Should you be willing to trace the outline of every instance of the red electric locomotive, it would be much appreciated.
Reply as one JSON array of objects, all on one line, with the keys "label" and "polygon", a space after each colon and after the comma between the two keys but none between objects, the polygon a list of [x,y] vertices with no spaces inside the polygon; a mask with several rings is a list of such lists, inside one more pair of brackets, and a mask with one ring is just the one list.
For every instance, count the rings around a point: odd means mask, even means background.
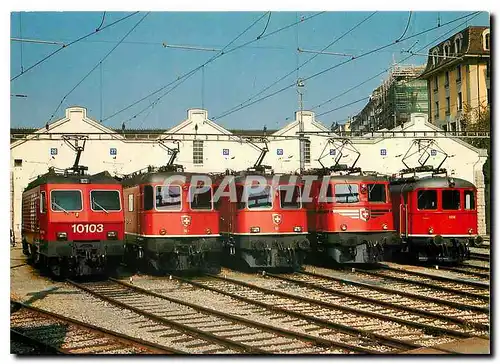
[{"label": "red electric locomotive", "polygon": [[[268,149],[266,145],[254,167],[243,172],[230,174],[220,177],[217,183],[219,190],[218,208],[221,215],[220,228],[224,246],[224,260],[226,265],[240,267],[244,269],[271,269],[298,270],[301,266],[310,247],[307,237],[307,219],[306,212],[302,204],[302,184],[298,177],[293,175],[274,175],[270,166],[260,165]],[[231,199],[230,192],[231,188],[235,188],[235,193]]]},{"label": "red electric locomotive", "polygon": [[125,232],[126,238],[125,259],[129,266],[133,266],[137,261],[140,265],[151,267],[158,273],[173,272],[209,272],[216,273],[220,271],[221,245],[219,230],[219,212],[215,210],[213,203],[213,185],[204,183],[203,177],[208,175],[187,173],[183,172],[183,166],[171,164],[178,150],[174,150],[171,159],[166,166],[158,168],[149,167],[145,172],[139,172],[125,178],[122,182],[127,203],[125,214]]},{"label": "red electric locomotive", "polygon": [[[393,225],[392,208],[389,191],[389,178],[373,173],[363,173],[360,168],[354,167],[360,155],[349,140],[344,140],[336,148],[335,166],[307,171],[304,179],[306,183],[311,183],[309,201],[305,204],[308,215],[308,225],[313,255],[321,259],[332,260],[337,263],[376,263],[384,259],[384,246],[392,243],[395,231]],[[352,166],[338,164],[346,147],[350,152],[357,153],[357,157]]]},{"label": "red electric locomotive", "polygon": [[22,231],[23,251],[35,265],[50,269],[51,273],[57,276],[74,276],[105,273],[108,269],[114,269],[121,261],[123,254],[124,226],[124,216],[122,206],[122,186],[107,171],[92,175],[85,174],[87,167],[77,165],[83,147],[77,146],[77,158],[74,166],[61,173],[56,173],[54,168],[50,168],[48,173],[38,177],[27,186],[22,197]]},{"label": "red electric locomotive", "polygon": [[[390,188],[394,213],[394,222],[398,235],[401,239],[401,244],[395,247],[395,254],[397,255],[402,252],[409,254],[411,258],[421,262],[443,262],[458,263],[468,258],[469,254],[469,246],[482,241],[478,235],[477,224],[477,191],[473,184],[465,180],[447,176],[444,169],[436,170],[429,166],[423,166],[415,168],[403,170],[400,178],[395,178],[391,183]],[[416,174],[420,172],[434,172],[430,176],[419,178]],[[412,177],[403,177],[409,173],[414,173]]]},{"label": "red electric locomotive", "polygon": [[[384,246],[391,243],[394,232],[392,212],[388,186],[389,182],[387,178],[375,175],[365,175],[361,173],[357,175],[348,174],[340,175],[319,174],[318,177],[312,181],[311,190],[312,201],[305,204],[308,214],[308,223],[313,253],[332,260],[337,263],[376,263],[383,260]],[[351,169],[350,173],[360,170]],[[333,170],[338,172],[339,168]]]}]

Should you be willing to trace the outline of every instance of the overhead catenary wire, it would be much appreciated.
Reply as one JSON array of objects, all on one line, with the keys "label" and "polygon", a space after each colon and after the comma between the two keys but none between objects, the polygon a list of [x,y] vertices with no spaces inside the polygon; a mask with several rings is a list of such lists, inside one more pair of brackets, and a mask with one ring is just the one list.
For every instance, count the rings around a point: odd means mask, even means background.
[{"label": "overhead catenary wire", "polygon": [[[204,64],[203,64],[187,72],[183,75],[178,77],[174,80],[154,91],[145,96],[138,100],[137,100],[116,112],[109,116],[103,119],[103,121],[107,120],[117,115],[146,100],[150,97],[162,91],[166,88],[177,82],[185,77],[187,77],[201,68]],[[307,21],[316,17],[326,12],[322,11],[314,14],[306,18],[302,19],[298,21],[285,26],[274,31],[266,34],[259,39],[254,39],[246,42],[240,45],[230,49],[224,52],[221,56],[226,55],[251,44],[259,40],[261,40],[283,31],[297,24],[298,23]],[[214,61],[215,59],[211,60]]]},{"label": "overhead catenary wire", "polygon": [[[391,70],[392,66],[391,66],[378,73],[362,82],[335,96],[312,107],[311,110],[314,110],[327,104],[341,97],[357,88]],[[439,36],[429,42],[425,45],[418,49],[417,52],[419,52],[426,49],[440,39],[452,33],[463,26],[465,23],[464,21],[457,26],[451,29]],[[412,53],[411,55],[395,63],[394,65],[401,64],[414,56]],[[480,14],[478,13],[467,20],[470,20],[478,16]]]},{"label": "overhead catenary wire", "polygon": [[398,42],[403,38],[407,31],[410,24],[411,17],[412,15],[412,11],[410,11],[409,14],[408,20],[405,28],[403,34],[395,41]]},{"label": "overhead catenary wire", "polygon": [[102,19],[100,24],[96,29],[96,31],[99,31],[101,28],[103,24],[105,19],[106,11],[104,11],[103,14]]},{"label": "overhead catenary wire", "polygon": [[[308,59],[306,61],[299,65],[297,60],[297,64],[296,68],[292,70],[263,89],[254,94],[250,97],[238,105],[225,111],[220,114],[224,116],[225,114],[245,105],[250,101],[254,99],[258,96],[262,94],[277,84],[291,75],[295,72],[297,72],[296,78],[298,78],[298,71],[303,67],[315,59],[319,54],[316,54]],[[356,29],[373,16],[378,12],[375,11],[358,23],[338,37],[336,38],[321,50],[322,53],[324,51],[342,39]],[[213,118],[215,120],[222,116],[218,116]]]},{"label": "overhead catenary wire", "polygon": [[[62,104],[65,100],[86,78],[106,60],[121,43],[122,42],[118,42],[92,69],[78,82],[76,84],[61,100],[57,107],[50,117],[49,121],[51,121],[59,109]],[[149,12],[148,12],[120,39],[123,40],[128,37],[147,16],[148,16]]]},{"label": "overhead catenary wire", "polygon": [[269,11],[269,14],[267,22],[265,26],[265,27],[261,33],[257,38],[258,39],[260,39],[267,29],[268,26],[270,21],[271,15],[271,11]]},{"label": "overhead catenary wire", "polygon": [[98,30],[93,31],[67,44],[64,44],[59,48],[43,58],[32,65],[22,72],[13,77],[10,81],[13,81],[25,74],[36,67],[43,63],[62,50],[87,38],[103,30],[113,26],[139,13],[139,11],[127,15],[121,18],[116,21],[109,24]]},{"label": "overhead catenary wire", "polygon": [[[226,48],[227,48],[236,41],[256,24],[267,14],[265,13],[256,20],[249,26],[243,31],[239,34],[233,39],[216,54],[207,61],[201,65],[190,71],[186,76],[179,79],[176,81],[180,81],[174,86],[168,90],[160,96],[148,106],[142,109],[141,111],[125,121],[124,124],[131,120],[135,118],[144,112],[149,108],[153,106],[158,104],[160,100],[179,86],[190,78],[200,69],[202,69],[211,62],[223,55]],[[150,113],[143,119],[143,123],[150,114]]]},{"label": "overhead catenary wire", "polygon": [[[355,57],[325,69],[303,79],[305,81],[315,78],[323,74],[360,58],[365,57],[369,55],[377,52],[384,49],[397,44],[394,40],[393,42],[376,48]],[[250,103],[218,116],[217,119],[221,119],[221,118],[229,115],[260,102],[261,102],[285,91],[295,86],[296,84],[295,82],[272,93],[262,97]],[[436,29],[439,27],[435,26],[430,28],[416,34],[404,38],[399,41],[404,41],[421,35]],[[440,25],[443,26],[448,25],[463,19],[479,13],[480,12],[475,12],[455,19]],[[216,118],[212,118],[215,120]]]}]

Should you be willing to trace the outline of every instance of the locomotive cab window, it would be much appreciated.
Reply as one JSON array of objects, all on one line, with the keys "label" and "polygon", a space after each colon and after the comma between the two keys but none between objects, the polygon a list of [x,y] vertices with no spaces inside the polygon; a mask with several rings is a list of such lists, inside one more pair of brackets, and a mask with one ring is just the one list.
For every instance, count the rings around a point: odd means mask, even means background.
[{"label": "locomotive cab window", "polygon": [[442,193],[442,206],[443,210],[456,210],[460,209],[460,191],[458,190],[443,190]]},{"label": "locomotive cab window", "polygon": [[121,209],[120,196],[119,191],[111,190],[93,190],[90,192],[91,206],[92,211],[102,211],[106,212],[111,211],[120,211]]},{"label": "locomotive cab window", "polygon": [[272,208],[272,203],[271,186],[266,185],[263,190],[259,187],[258,189],[247,186],[247,194],[248,198],[247,205],[249,209],[266,208]]},{"label": "locomotive cab window", "polygon": [[421,190],[417,192],[418,205],[418,209],[421,210],[436,210],[437,208],[437,191],[435,190]]},{"label": "locomotive cab window", "polygon": [[465,209],[468,210],[473,210],[475,209],[475,205],[474,192],[472,191],[464,191],[465,203]]},{"label": "locomotive cab window", "polygon": [[47,208],[46,201],[46,193],[45,191],[41,191],[40,196],[40,212],[42,213],[46,213]]},{"label": "locomotive cab window", "polygon": [[359,202],[358,184],[335,184],[335,203],[354,203]]},{"label": "locomotive cab window", "polygon": [[201,193],[196,186],[190,186],[190,208],[193,210],[212,210],[212,187],[209,187],[209,191],[205,191],[204,188],[201,188]]},{"label": "locomotive cab window", "polygon": [[153,194],[153,188],[151,185],[147,185],[144,187],[143,194],[143,205],[144,211],[148,211],[153,209],[153,203],[154,199]]},{"label": "locomotive cab window", "polygon": [[368,201],[371,202],[387,202],[386,197],[386,185],[384,184],[379,183],[375,184],[369,184],[367,185],[368,189]]},{"label": "locomotive cab window", "polygon": [[177,185],[171,185],[169,186],[156,186],[156,209],[162,211],[181,211],[181,187]]},{"label": "locomotive cab window", "polygon": [[82,211],[82,192],[79,190],[52,190],[51,193],[51,207],[52,211],[59,211],[63,212],[76,211]]},{"label": "locomotive cab window", "polygon": [[289,185],[291,186],[279,186],[278,189],[279,190],[280,206],[283,209],[301,209],[301,200],[300,196],[301,194],[299,186]]}]

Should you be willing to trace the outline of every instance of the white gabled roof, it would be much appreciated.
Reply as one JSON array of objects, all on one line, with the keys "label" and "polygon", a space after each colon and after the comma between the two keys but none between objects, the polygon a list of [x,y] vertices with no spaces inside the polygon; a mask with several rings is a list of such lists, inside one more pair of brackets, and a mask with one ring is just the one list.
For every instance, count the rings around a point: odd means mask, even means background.
[{"label": "white gabled roof", "polygon": [[[291,122],[276,132],[271,135],[279,136],[283,135],[288,132],[294,128],[299,128],[299,121],[301,112],[305,122],[310,124],[314,127],[321,131],[329,132],[331,130],[326,127],[320,122],[315,119],[315,113],[311,111],[297,111],[295,114],[295,120]],[[304,130],[307,131],[312,131],[310,130]]]},{"label": "white gabled roof", "polygon": [[232,135],[232,133],[223,127],[208,119],[208,111],[203,109],[188,109],[188,116],[186,120],[166,131],[165,134],[179,133],[179,132],[190,124],[194,122],[200,121],[207,125],[208,125],[217,131],[222,134],[228,135]]},{"label": "white gabled roof", "polygon": [[36,135],[45,134],[49,135],[53,132],[58,132],[54,130],[72,120],[72,115],[77,113],[81,114],[81,120],[95,128],[99,132],[106,133],[112,135],[117,139],[124,140],[122,139],[126,139],[121,135],[115,131],[106,127],[100,123],[94,120],[87,117],[87,112],[86,108],[78,106],[74,106],[66,109],[64,117],[52,123],[48,124],[48,131],[46,126],[37,130],[33,133],[27,136],[24,140],[19,140],[11,144],[10,147],[12,149],[32,139],[36,138]]}]

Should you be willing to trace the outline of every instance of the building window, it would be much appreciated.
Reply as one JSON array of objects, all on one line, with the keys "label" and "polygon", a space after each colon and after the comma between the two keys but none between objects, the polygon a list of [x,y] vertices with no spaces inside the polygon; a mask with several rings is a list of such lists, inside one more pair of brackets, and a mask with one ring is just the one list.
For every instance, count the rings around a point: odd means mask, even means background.
[{"label": "building window", "polygon": [[438,91],[438,78],[436,75],[434,78],[434,87],[433,91],[436,92]]},{"label": "building window", "polygon": [[457,126],[456,122],[452,122],[451,124],[450,122],[450,131],[455,132],[457,131]]},{"label": "building window", "polygon": [[14,167],[22,167],[22,159],[15,159],[14,162]]},{"label": "building window", "polygon": [[193,163],[196,164],[203,164],[203,141],[193,141]]},{"label": "building window", "polygon": [[456,69],[456,82],[459,83],[461,82],[461,67],[459,64]]},{"label": "building window", "polygon": [[491,50],[490,49],[490,31],[491,30],[487,29],[483,32],[483,49],[487,51]]},{"label": "building window", "polygon": [[438,48],[435,48],[432,52],[432,58],[433,66],[436,66],[438,62],[438,58],[439,52]]},{"label": "building window", "polygon": [[310,143],[311,142],[307,140],[305,141],[304,142],[304,163],[306,163],[306,164],[311,162]]},{"label": "building window", "polygon": [[443,49],[443,56],[445,60],[449,55],[450,57],[450,51],[451,45],[449,41],[448,41],[444,44]]},{"label": "building window", "polygon": [[446,115],[450,115],[450,97],[446,97]]},{"label": "building window", "polygon": [[434,118],[437,120],[439,117],[439,103],[437,100],[435,103]]},{"label": "building window", "polygon": [[462,93],[460,92],[458,92],[457,97],[457,110],[460,111],[462,110]]},{"label": "building window", "polygon": [[448,87],[449,85],[449,71],[446,71],[445,74],[445,87]]},{"label": "building window", "polygon": [[447,129],[447,125],[443,125],[442,128],[445,132],[446,132],[448,128]]},{"label": "building window", "polygon": [[489,60],[486,64],[486,77],[489,78],[490,78],[490,64]]},{"label": "building window", "polygon": [[459,52],[460,53],[462,46],[463,35],[462,33],[458,33],[454,40],[455,50],[455,52],[456,56]]}]

